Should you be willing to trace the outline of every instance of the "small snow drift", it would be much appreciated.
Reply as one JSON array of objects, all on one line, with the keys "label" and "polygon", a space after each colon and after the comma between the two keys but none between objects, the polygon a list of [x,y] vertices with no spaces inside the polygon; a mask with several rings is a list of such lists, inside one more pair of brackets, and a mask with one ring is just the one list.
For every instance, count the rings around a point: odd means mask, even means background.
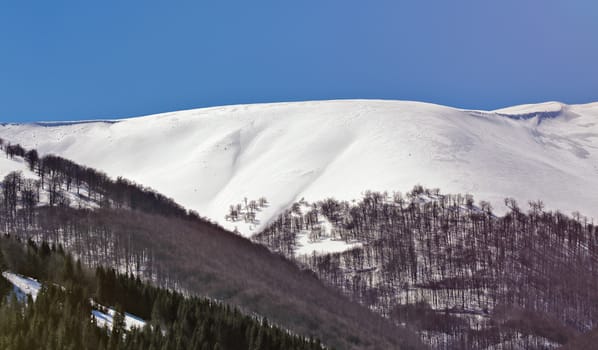
[{"label": "small snow drift", "polygon": [[[106,327],[110,330],[112,330],[113,322],[115,311],[114,309],[108,308],[106,313],[96,309],[92,310],[92,315],[96,321],[96,324],[100,327]],[[128,330],[135,328],[141,329],[146,325],[145,321],[135,316],[125,312],[125,329]]]},{"label": "small snow drift", "polygon": [[37,297],[41,288],[41,283],[34,279],[26,277],[7,271],[2,272],[2,276],[10,282],[14,286],[14,290],[17,294],[18,300],[25,300],[26,296],[30,295],[34,301]]},{"label": "small snow drift", "polygon": [[[463,110],[424,103],[400,101],[347,100],[245,105],[199,109],[128,119],[117,122],[85,122],[51,126],[32,124],[0,126],[0,137],[44,153],[54,153],[106,172],[113,177],[120,175],[151,187],[230,229],[249,235],[259,231],[284,209],[301,198],[311,201],[332,197],[349,200],[360,197],[363,191],[407,191],[417,184],[454,193],[470,193],[481,199],[490,201],[498,213],[505,212],[504,197],[514,197],[525,207],[528,200],[542,199],[548,208],[598,217],[598,198],[591,189],[598,188],[598,103],[583,105],[568,105],[553,103],[513,107],[492,112]],[[253,223],[224,220],[231,205],[245,198],[268,198],[269,206],[259,211]]]}]

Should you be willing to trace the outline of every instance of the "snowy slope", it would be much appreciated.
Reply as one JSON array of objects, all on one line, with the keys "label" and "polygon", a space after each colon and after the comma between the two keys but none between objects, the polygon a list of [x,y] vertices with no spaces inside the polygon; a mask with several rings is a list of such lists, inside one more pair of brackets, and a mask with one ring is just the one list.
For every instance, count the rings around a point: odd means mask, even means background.
[{"label": "snowy slope", "polygon": [[37,175],[31,171],[29,169],[27,165],[23,159],[19,157],[16,157],[12,159],[7,158],[2,154],[0,154],[0,181],[9,173],[15,171],[21,171],[25,178],[34,179],[38,179]]},{"label": "snowy slope", "polygon": [[[12,159],[6,157],[2,154],[0,154],[0,181],[2,181],[7,174],[11,172],[20,172],[25,179],[40,180],[39,176],[34,172],[30,170],[23,158],[17,156]],[[69,191],[66,190],[66,186],[62,186],[63,195],[68,199],[71,207],[78,208],[95,208],[99,207],[99,204],[92,200],[83,196],[77,194],[76,189],[73,188]],[[46,187],[39,190],[39,199],[38,206],[48,205],[49,201],[49,193]]]},{"label": "snowy slope", "polygon": [[31,295],[32,299],[35,301],[41,289],[41,284],[36,280],[32,278],[26,277],[7,271],[3,271],[2,276],[12,284],[19,300],[26,300],[25,297],[27,295]]},{"label": "snowy slope", "polygon": [[[469,111],[418,102],[363,100],[310,102],[244,105],[199,109],[128,119],[117,122],[9,125],[0,126],[0,137],[46,153],[55,153],[102,170],[113,176],[121,175],[153,188],[231,229],[237,228],[244,234],[252,234],[285,207],[302,198],[312,202],[330,196],[344,199],[358,198],[363,190],[408,190],[418,183],[426,187],[439,187],[444,192],[470,192],[478,199],[490,200],[498,213],[505,210],[503,200],[505,196],[515,197],[524,208],[528,200],[543,199],[548,208],[571,212],[576,210],[591,217],[598,216],[598,104],[564,105],[556,102],[513,107],[492,112]],[[260,223],[252,231],[246,223],[224,221],[229,205],[241,202],[243,198],[255,199],[265,196],[270,204],[256,215]]]}]

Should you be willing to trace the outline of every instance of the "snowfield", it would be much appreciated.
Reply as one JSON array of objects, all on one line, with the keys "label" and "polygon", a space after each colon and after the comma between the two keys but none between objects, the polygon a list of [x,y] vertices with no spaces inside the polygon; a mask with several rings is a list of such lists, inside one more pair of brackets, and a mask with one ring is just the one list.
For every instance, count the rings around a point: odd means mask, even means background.
[{"label": "snowfield", "polygon": [[[104,171],[114,177],[121,175],[170,196],[185,207],[193,209],[232,230],[236,228],[245,235],[252,235],[284,209],[297,200],[317,201],[330,196],[347,200],[359,198],[364,190],[408,191],[416,184],[431,188],[439,187],[444,193],[471,193],[479,200],[489,200],[499,214],[506,210],[503,201],[506,196],[515,197],[524,209],[528,200],[543,199],[548,209],[559,209],[567,213],[578,211],[590,217],[598,218],[598,103],[582,105],[566,105],[556,102],[512,107],[491,112],[463,110],[419,102],[367,100],[329,101],[243,105],[198,109],[106,122],[22,124],[0,125],[0,137],[28,148],[36,147],[41,154],[54,153]],[[264,196],[270,204],[257,214],[258,223],[231,222],[224,219],[230,204]]]}]

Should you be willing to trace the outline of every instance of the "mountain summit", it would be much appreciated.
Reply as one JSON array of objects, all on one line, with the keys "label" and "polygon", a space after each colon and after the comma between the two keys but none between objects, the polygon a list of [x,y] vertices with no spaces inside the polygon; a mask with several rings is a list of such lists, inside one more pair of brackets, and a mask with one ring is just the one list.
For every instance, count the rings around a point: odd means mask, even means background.
[{"label": "mountain summit", "polygon": [[[365,190],[404,191],[418,184],[428,187],[438,187],[448,192],[469,193],[491,202],[497,213],[505,212],[504,197],[513,197],[525,204],[529,200],[543,199],[548,208],[597,216],[598,199],[590,189],[598,188],[598,104],[568,105],[555,102],[511,107],[494,111],[471,111],[418,102],[374,100],[335,100],[327,101],[242,105],[196,109],[113,121],[31,124],[7,124],[0,127],[0,137],[28,148],[37,148],[42,154],[53,153],[105,171],[111,176],[124,176],[170,196],[183,205],[227,227],[248,235],[255,233],[290,204],[300,199],[319,200],[330,196],[340,199],[355,199]],[[262,209],[253,223],[225,221],[229,207],[245,199],[267,198],[269,205]]]}]

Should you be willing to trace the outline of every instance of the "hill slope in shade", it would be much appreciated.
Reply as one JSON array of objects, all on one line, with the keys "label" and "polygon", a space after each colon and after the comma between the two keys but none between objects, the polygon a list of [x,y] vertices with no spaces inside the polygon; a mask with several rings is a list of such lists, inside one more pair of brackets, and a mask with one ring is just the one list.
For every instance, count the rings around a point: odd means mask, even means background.
[{"label": "hill slope in shade", "polygon": [[[157,190],[231,229],[237,228],[246,235],[253,234],[290,204],[300,199],[317,200],[330,196],[342,199],[357,199],[364,190],[407,190],[416,184],[440,188],[448,192],[470,193],[491,202],[498,213],[505,211],[503,199],[508,196],[516,198],[523,206],[529,200],[543,199],[548,208],[568,212],[577,211],[595,218],[598,212],[598,199],[592,189],[598,188],[598,103],[582,105],[565,105],[555,102],[506,108],[492,112],[463,110],[430,104],[401,101],[346,100],[245,105],[198,109],[127,119],[116,122],[91,122],[67,124],[29,124],[0,126],[0,137],[44,153],[54,153],[103,170],[113,177],[121,175]],[[256,199],[263,196],[271,203],[256,216],[260,222],[252,225],[223,219],[230,205],[241,202],[243,198]]]}]

